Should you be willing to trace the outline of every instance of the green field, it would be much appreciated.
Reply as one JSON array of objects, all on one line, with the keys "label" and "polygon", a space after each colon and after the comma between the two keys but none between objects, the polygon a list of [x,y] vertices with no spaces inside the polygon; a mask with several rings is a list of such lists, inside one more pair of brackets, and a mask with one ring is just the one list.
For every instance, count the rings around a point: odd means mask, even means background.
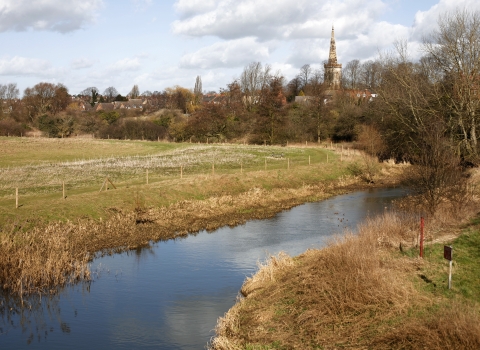
[{"label": "green field", "polygon": [[[295,187],[335,179],[347,173],[347,161],[339,162],[340,156],[322,147],[286,147],[216,144],[165,143],[161,142],[75,139],[13,138],[2,137],[0,141],[0,215],[1,221],[37,218],[48,220],[69,220],[85,216],[96,218],[105,216],[109,207],[133,209],[139,205],[148,206],[165,206],[184,199],[201,199],[221,193],[239,193],[256,186],[268,189],[283,187]],[[107,177],[116,188],[109,184],[109,191],[99,192]],[[19,193],[19,208],[16,208],[16,187]],[[66,199],[63,199],[63,183],[65,187]],[[343,161],[349,157],[345,154]]]}]

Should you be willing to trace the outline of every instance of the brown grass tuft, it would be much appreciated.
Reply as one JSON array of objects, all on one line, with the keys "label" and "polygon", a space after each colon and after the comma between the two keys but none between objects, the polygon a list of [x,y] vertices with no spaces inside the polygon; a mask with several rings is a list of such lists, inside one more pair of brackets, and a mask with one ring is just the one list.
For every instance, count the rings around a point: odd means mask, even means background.
[{"label": "brown grass tuft", "polygon": [[[400,247],[413,244],[416,236],[417,220],[409,216],[387,212],[377,218],[367,220],[359,229],[358,235],[347,232],[345,236],[332,242],[328,248],[320,250],[309,250],[294,260],[284,254],[270,259],[266,265],[262,265],[257,275],[247,279],[242,289],[243,298],[220,320],[216,328],[217,336],[210,344],[211,349],[243,349],[248,347],[277,345],[289,349],[321,348],[330,349],[346,346],[356,348],[423,348],[432,342],[413,340],[410,347],[407,341],[409,329],[416,327],[403,322],[413,310],[429,307],[434,303],[415,289],[412,277],[421,263],[418,259],[407,258],[395,253]],[[458,312],[458,327],[452,328],[444,322],[450,315],[443,320],[437,317],[429,319],[430,323],[420,322],[425,327],[434,329],[432,337],[438,333],[448,337],[456,337],[460,334],[468,333],[468,344],[476,344],[473,335],[476,326],[468,328],[468,322],[478,319],[478,312],[466,317],[462,312]]]}]

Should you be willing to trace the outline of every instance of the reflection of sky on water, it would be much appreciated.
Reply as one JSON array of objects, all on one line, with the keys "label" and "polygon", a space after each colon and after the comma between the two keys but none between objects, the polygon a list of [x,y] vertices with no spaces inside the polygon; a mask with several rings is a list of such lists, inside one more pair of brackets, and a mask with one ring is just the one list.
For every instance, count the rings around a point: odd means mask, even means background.
[{"label": "reflection of sky on water", "polygon": [[[98,276],[88,292],[85,287],[77,286],[69,289],[48,309],[47,302],[43,302],[43,310],[35,312],[30,319],[35,337],[27,347],[28,332],[23,332],[20,326],[8,327],[8,320],[3,315],[3,322],[8,328],[8,333],[0,331],[0,348],[54,349],[67,348],[119,348],[202,349],[211,337],[218,317],[223,315],[234,303],[239,290],[245,278],[256,270],[257,261],[263,261],[268,254],[276,254],[282,250],[296,256],[309,248],[321,248],[333,234],[341,232],[346,225],[352,228],[368,215],[381,212],[391,199],[402,195],[400,190],[366,191],[337,197],[323,202],[302,205],[282,213],[269,220],[253,221],[232,229],[227,227],[210,234],[205,232],[181,240],[156,243],[154,247],[96,259],[92,265]],[[42,326],[36,330],[35,323]],[[15,325],[20,322],[17,316]]]}]

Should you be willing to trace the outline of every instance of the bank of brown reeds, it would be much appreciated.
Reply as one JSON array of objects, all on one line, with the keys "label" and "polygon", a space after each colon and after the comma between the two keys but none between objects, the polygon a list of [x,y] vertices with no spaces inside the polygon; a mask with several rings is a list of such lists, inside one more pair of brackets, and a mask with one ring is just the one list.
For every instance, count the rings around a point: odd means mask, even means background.
[{"label": "bank of brown reeds", "polygon": [[[378,218],[369,220],[360,227],[357,235],[347,233],[344,238],[340,238],[325,249],[308,251],[296,258],[281,255],[274,257],[254,276],[246,280],[241,290],[243,296],[224,317],[219,319],[216,330],[217,335],[210,344],[211,349],[238,349],[272,347],[291,349],[324,348],[329,349],[347,347],[363,349],[371,348],[394,349],[440,348],[441,341],[432,339],[445,339],[447,348],[455,348],[473,349],[480,341],[478,326],[480,315],[478,310],[466,313],[457,308],[445,313],[438,312],[427,318],[411,316],[417,312],[431,307],[435,302],[415,289],[414,280],[418,269],[423,263],[419,258],[406,258],[397,252],[401,246],[415,241],[418,225],[416,218],[388,212]],[[460,337],[464,339],[460,343],[455,340]]]},{"label": "bank of brown reeds", "polygon": [[3,289],[18,294],[55,292],[56,288],[79,280],[88,280],[90,276],[88,263],[95,255],[114,253],[149,245],[150,241],[155,241],[182,237],[204,229],[211,230],[227,225],[233,226],[243,223],[247,220],[270,217],[281,211],[314,198],[318,200],[331,196],[335,188],[326,189],[322,184],[317,186],[306,186],[296,189],[274,189],[269,191],[259,188],[255,188],[235,196],[227,195],[214,196],[203,200],[184,200],[166,207],[148,207],[137,198],[134,210],[109,209],[108,219],[96,220],[85,218],[67,222],[35,223],[34,228],[26,229],[19,224],[4,225],[0,230],[0,280]]}]

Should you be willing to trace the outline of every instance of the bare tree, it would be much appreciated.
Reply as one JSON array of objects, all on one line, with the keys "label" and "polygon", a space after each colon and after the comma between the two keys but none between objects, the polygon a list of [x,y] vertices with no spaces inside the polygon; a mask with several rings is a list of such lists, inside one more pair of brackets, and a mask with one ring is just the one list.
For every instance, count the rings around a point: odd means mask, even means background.
[{"label": "bare tree", "polygon": [[107,88],[106,88],[104,92],[103,93],[103,97],[105,98],[106,102],[110,102],[114,101],[115,97],[119,95],[119,93],[116,89],[116,88],[112,86]]},{"label": "bare tree", "polygon": [[358,59],[354,59],[346,64],[345,68],[343,69],[342,76],[344,80],[343,86],[348,87],[352,89],[357,89],[358,87],[359,78],[360,70],[360,62]]},{"label": "bare tree", "polygon": [[302,87],[302,90],[305,92],[303,93],[307,93],[307,86],[309,82],[311,76],[312,70],[310,64],[304,64],[300,69],[300,73],[298,74],[298,78],[300,79]]},{"label": "bare tree", "polygon": [[322,93],[323,93],[324,87],[323,89],[323,84],[324,72],[322,68],[315,70],[311,75],[309,79],[309,94],[313,96],[317,96]]},{"label": "bare tree", "polygon": [[261,62],[253,62],[244,68],[240,78],[240,85],[245,97],[245,103],[246,107],[250,110],[254,105],[260,103],[260,95],[261,91],[265,89],[269,82],[271,75],[271,66],[269,65],[262,66]]},{"label": "bare tree", "polygon": [[6,85],[0,84],[0,111],[3,113],[9,113],[12,111],[13,103],[14,105],[16,99],[18,99],[19,95],[19,89],[18,89],[16,84],[14,83],[10,83]]},{"label": "bare tree", "polygon": [[89,98],[90,102],[90,103],[93,107],[98,100],[99,91],[98,88],[94,87],[88,87],[79,93],[79,95],[84,97],[85,99]]},{"label": "bare tree", "polygon": [[377,62],[370,60],[361,64],[359,76],[359,84],[365,88],[368,88],[374,91],[378,85],[379,75],[380,77],[380,71],[381,65]]},{"label": "bare tree", "polygon": [[200,76],[197,76],[196,79],[194,90],[194,101],[193,101],[195,105],[199,105],[201,101],[202,97],[202,81]]},{"label": "bare tree", "polygon": [[136,99],[140,95],[140,91],[138,85],[134,85],[131,90],[129,94],[129,97],[132,99]]},{"label": "bare tree", "polygon": [[478,113],[480,106],[478,95],[480,87],[480,12],[469,12],[465,10],[457,10],[457,11],[440,16],[437,30],[424,40],[424,49],[428,57],[429,68],[426,72],[430,73],[429,77],[438,87],[435,91],[439,102],[444,103],[454,117],[461,134],[460,148],[470,161],[478,163],[478,132],[479,122]]}]

